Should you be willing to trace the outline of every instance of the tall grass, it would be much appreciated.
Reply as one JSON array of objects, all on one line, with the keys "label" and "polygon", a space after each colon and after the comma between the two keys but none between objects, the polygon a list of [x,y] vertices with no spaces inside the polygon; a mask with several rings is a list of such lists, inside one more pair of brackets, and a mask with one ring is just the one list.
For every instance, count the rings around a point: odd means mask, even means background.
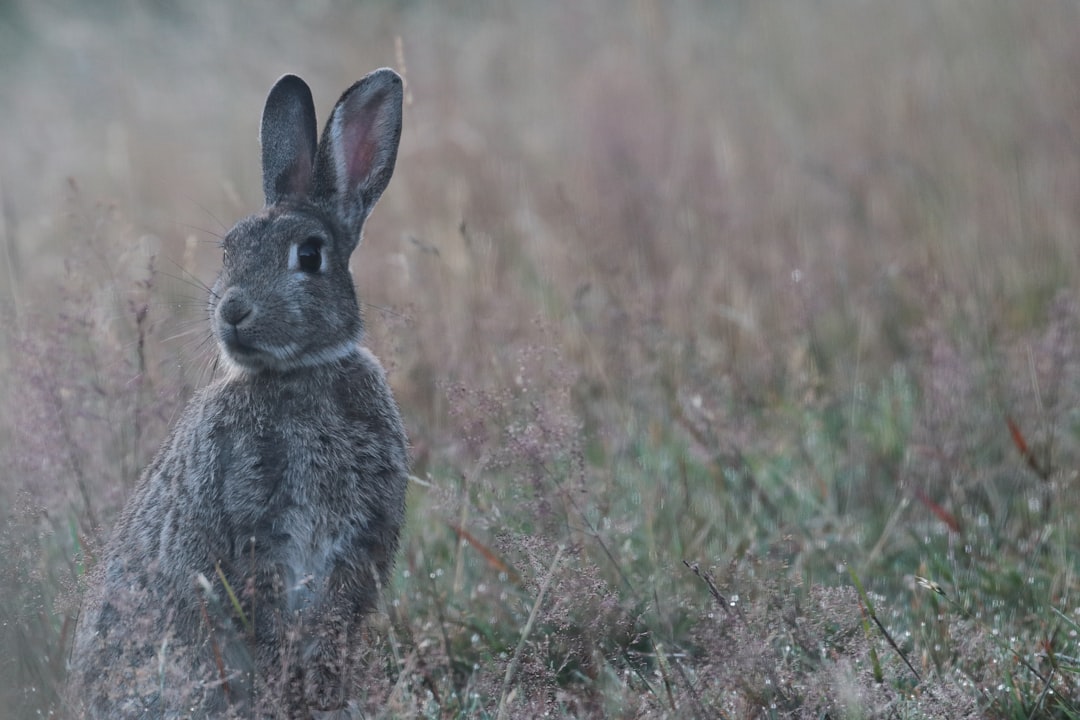
[{"label": "tall grass", "polygon": [[179,8],[113,0],[89,7],[21,1],[0,8],[0,201],[0,313],[2,320],[0,407],[0,703],[20,718],[64,713],[58,697],[83,578],[124,499],[188,394],[215,371],[201,304],[218,262],[214,237],[261,204],[256,130],[265,90],[285,71],[306,77],[324,114],[342,88],[375,66],[395,65],[407,78],[406,124],[396,173],[353,262],[373,350],[386,363],[415,447],[409,525],[396,576],[370,629],[357,703],[371,717],[1080,717],[1077,461],[1080,457],[1080,8],[1073,2],[916,3],[496,2],[408,3],[189,3]]}]

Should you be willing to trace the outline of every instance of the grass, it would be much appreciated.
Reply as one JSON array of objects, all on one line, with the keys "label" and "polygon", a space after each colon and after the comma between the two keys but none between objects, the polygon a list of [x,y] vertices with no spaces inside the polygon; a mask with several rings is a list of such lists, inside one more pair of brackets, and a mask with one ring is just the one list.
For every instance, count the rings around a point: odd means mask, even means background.
[{"label": "grass", "polygon": [[353,262],[373,350],[386,364],[414,444],[410,518],[395,577],[370,625],[355,697],[367,717],[1080,718],[1077,461],[1080,457],[1080,57],[1076,3],[702,3],[327,3],[302,11],[243,2],[166,8],[116,0],[78,8],[18,1],[0,9],[0,119],[7,133],[0,159],[0,409],[0,702],[16,717],[63,716],[59,694],[84,577],[125,498],[187,396],[213,374],[202,305],[217,264],[214,236],[261,205],[256,124],[266,89],[287,70],[308,78],[323,115],[344,86],[380,64],[404,71],[409,94],[399,167]]}]

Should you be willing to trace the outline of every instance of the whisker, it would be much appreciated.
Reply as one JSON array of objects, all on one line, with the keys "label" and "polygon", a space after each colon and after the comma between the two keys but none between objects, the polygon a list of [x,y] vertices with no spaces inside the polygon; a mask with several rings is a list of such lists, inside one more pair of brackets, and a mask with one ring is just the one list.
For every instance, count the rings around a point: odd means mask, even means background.
[{"label": "whisker", "polygon": [[[178,223],[179,226],[190,230],[209,235],[217,239],[215,244],[220,245],[224,239],[224,235],[220,235],[208,229],[198,226],[185,223]],[[204,239],[199,239],[200,242],[212,242]]]},{"label": "whisker", "polygon": [[[205,290],[209,290],[211,288],[197,276],[192,273],[185,267],[170,258],[169,257],[169,262],[186,276],[188,282],[192,283]],[[172,275],[165,275],[168,277],[173,277],[176,279],[182,279]]]},{"label": "whisker", "polygon": [[[173,342],[179,340],[188,338],[201,332],[202,329],[198,327],[193,327],[191,328],[162,338],[161,341],[165,343]],[[199,344],[204,344],[205,340]]]},{"label": "whisker", "polygon": [[148,306],[155,307],[175,306],[188,307],[196,307],[205,306],[205,298],[200,296],[182,295],[175,295],[175,299],[161,300],[156,300],[146,303]]},{"label": "whisker", "polygon": [[398,318],[410,323],[413,321],[412,316],[399,312],[388,307],[361,300],[361,304],[366,308],[370,308],[380,312],[380,313]]},{"label": "whisker", "polygon": [[172,264],[183,272],[187,277],[170,274],[163,271],[159,271],[162,276],[169,278],[198,289],[211,296],[217,298],[211,286],[206,284],[196,276],[188,271],[177,263],[173,262]]},{"label": "whisker", "polygon": [[217,375],[221,359],[219,354],[215,353],[209,355],[205,363],[203,364],[199,379],[200,386],[204,386],[210,382]]},{"label": "whisker", "polygon": [[184,196],[187,200],[195,205],[213,220],[222,228],[227,230],[227,226],[205,206],[193,198],[185,194]]}]

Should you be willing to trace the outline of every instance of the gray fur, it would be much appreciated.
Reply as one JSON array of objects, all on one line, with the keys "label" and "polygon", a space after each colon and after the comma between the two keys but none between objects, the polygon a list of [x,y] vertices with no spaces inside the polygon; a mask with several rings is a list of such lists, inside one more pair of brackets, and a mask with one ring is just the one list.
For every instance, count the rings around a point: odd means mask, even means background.
[{"label": "gray fur", "polygon": [[[267,209],[238,223],[224,239],[224,267],[210,295],[211,323],[227,373],[194,396],[125,507],[84,603],[71,660],[70,704],[73,714],[96,718],[220,717],[232,713],[301,718],[347,707],[348,650],[355,647],[362,618],[375,607],[377,588],[388,581],[403,521],[407,478],[407,445],[401,419],[379,362],[361,345],[362,323],[348,264],[366,217],[392,175],[401,125],[402,80],[387,68],[368,75],[341,96],[315,154],[313,114],[308,86],[292,75],[280,79],[268,97],[261,131]],[[299,266],[305,241],[321,245],[321,263]],[[227,587],[238,597],[243,615],[234,609]]]},{"label": "gray fur", "polygon": [[315,110],[310,90],[304,81],[293,75],[284,75],[271,89],[265,105],[260,131],[260,142],[262,146],[263,181],[267,207],[290,195],[306,193],[310,186],[316,149],[317,133]]}]

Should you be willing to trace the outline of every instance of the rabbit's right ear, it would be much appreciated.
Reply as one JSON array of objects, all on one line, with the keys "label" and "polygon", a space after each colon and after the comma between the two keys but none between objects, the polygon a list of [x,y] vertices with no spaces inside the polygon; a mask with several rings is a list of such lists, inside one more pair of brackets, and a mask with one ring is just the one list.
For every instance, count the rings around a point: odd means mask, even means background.
[{"label": "rabbit's right ear", "polygon": [[370,73],[345,91],[334,108],[324,130],[317,157],[312,199],[329,204],[343,221],[349,234],[348,253],[356,247],[364,221],[388,184],[394,169],[402,125],[403,81],[397,73],[387,67]]},{"label": "rabbit's right ear", "polygon": [[305,196],[310,192],[317,142],[317,129],[314,105],[310,89],[304,81],[295,75],[284,75],[275,83],[267,98],[261,122],[260,139],[262,148],[263,186],[267,207],[290,195]]}]

